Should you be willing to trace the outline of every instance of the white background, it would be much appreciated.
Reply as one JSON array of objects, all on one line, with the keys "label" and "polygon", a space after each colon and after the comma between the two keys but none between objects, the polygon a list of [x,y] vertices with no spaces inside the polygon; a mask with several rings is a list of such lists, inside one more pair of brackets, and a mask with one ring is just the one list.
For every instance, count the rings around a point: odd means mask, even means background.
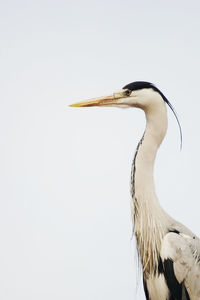
[{"label": "white background", "polygon": [[[152,81],[160,88],[172,103],[178,113],[183,128],[183,151],[179,150],[180,141],[177,123],[170,110],[168,134],[158,154],[156,163],[155,176],[158,196],[163,206],[172,215],[200,236],[199,215],[200,206],[199,187],[200,148],[199,137],[200,121],[199,117],[200,101],[199,91],[200,49],[199,35],[200,27],[200,1],[134,1],[126,0],[44,1],[21,1],[7,0],[0,3],[0,156],[0,299],[5,300],[59,300],[63,299],[76,300],[131,300],[136,298],[137,266],[135,262],[135,245],[131,238],[132,229],[130,213],[129,177],[132,159],[137,143],[143,132],[145,123],[142,111],[132,109],[102,108],[71,109],[68,104],[93,97],[109,94],[136,80]],[[137,299],[144,299],[140,286]]]}]

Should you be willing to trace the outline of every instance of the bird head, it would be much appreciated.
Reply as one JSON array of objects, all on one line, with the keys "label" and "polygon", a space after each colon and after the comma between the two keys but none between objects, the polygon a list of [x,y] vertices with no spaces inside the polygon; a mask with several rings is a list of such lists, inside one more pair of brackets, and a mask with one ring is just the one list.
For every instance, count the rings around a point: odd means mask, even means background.
[{"label": "bird head", "polygon": [[103,106],[113,106],[125,108],[132,107],[137,107],[145,110],[149,105],[151,105],[157,101],[161,101],[162,99],[161,95],[155,89],[154,85],[148,82],[144,82],[138,81],[129,84],[125,86],[120,90],[108,96],[100,97],[81,102],[80,102],[70,105],[72,107],[80,107]]},{"label": "bird head", "polygon": [[116,92],[111,95],[102,97],[95,98],[85,101],[80,102],[70,105],[72,107],[80,107],[103,106],[113,106],[125,108],[131,107],[135,107],[143,109],[145,111],[153,108],[157,106],[161,101],[167,103],[173,112],[178,123],[180,131],[181,143],[182,146],[182,133],[180,123],[178,119],[177,115],[172,105],[169,101],[159,89],[153,84],[149,82],[141,81],[136,81],[125,85],[120,91]]}]

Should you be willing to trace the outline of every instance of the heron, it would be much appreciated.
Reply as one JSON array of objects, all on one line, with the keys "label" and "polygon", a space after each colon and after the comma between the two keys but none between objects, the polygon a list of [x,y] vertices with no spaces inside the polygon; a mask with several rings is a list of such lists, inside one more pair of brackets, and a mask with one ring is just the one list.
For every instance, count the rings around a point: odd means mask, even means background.
[{"label": "heron", "polygon": [[143,135],[136,148],[131,170],[131,212],[134,234],[136,238],[137,250],[141,264],[143,276],[143,285],[145,294],[147,300],[195,300],[200,299],[200,239],[194,234],[188,228],[172,218],[161,206],[155,191],[154,174],[154,165],[157,152],[166,134],[168,124],[167,111],[167,105],[171,108],[179,124],[182,144],[182,133],[179,121],[176,113],[172,105],[156,85],[149,82],[141,81],[136,81],[126,85],[121,89],[108,96],[100,97],[70,105],[74,107],[109,106],[137,108],[144,110],[146,121],[146,127]]}]

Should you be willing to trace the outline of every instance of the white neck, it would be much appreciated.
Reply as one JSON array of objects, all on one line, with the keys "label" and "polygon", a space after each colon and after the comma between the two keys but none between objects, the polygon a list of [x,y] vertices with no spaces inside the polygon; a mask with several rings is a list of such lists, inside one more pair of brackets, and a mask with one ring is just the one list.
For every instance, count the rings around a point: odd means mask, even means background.
[{"label": "white neck", "polygon": [[154,178],[153,174],[154,168],[154,163],[157,151],[167,131],[167,114],[165,102],[161,101],[157,105],[151,108],[144,108],[147,123],[146,124],[146,129],[143,137],[138,145],[133,163],[131,178],[132,208],[132,215],[134,227],[134,231],[136,235],[138,249],[139,251],[143,267],[148,273],[152,273],[158,263],[158,254],[162,237],[163,237],[166,228],[163,227],[163,219],[165,220],[167,216],[159,204],[155,191]]}]

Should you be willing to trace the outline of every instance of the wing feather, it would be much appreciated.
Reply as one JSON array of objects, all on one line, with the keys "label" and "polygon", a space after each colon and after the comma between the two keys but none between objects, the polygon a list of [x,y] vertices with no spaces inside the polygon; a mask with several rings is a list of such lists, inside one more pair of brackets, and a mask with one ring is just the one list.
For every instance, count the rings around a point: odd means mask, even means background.
[{"label": "wing feather", "polygon": [[172,296],[176,299],[188,299],[195,300],[200,299],[200,259],[199,261],[200,253],[200,243],[198,238],[194,237],[181,233],[173,232],[169,232],[164,238],[162,243],[161,252],[161,258],[163,263],[164,275],[170,292]]}]

